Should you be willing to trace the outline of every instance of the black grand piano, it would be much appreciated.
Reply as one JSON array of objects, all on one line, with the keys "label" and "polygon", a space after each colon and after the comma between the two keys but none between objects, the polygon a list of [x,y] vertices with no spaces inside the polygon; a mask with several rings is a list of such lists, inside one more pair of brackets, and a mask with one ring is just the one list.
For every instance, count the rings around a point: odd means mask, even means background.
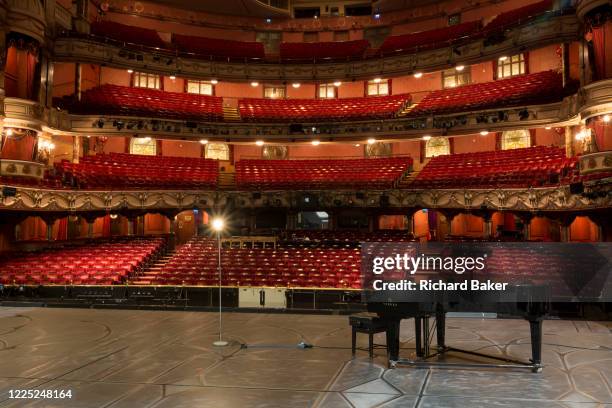
[{"label": "black grand piano", "polygon": [[[387,327],[386,337],[389,363],[390,368],[399,365],[426,366],[446,366],[528,368],[537,373],[542,370],[542,328],[543,320],[550,311],[550,299],[547,287],[538,285],[515,285],[510,291],[517,294],[517,302],[491,302],[490,296],[480,296],[475,292],[461,299],[450,299],[443,296],[432,295],[431,301],[413,302],[367,302],[367,311],[376,313],[385,323]],[[521,317],[529,322],[532,357],[530,361],[526,362],[459,349],[447,345],[445,341],[445,324],[447,312],[466,312],[495,313],[508,317]],[[414,318],[415,327],[416,359],[412,360],[400,358],[400,320]],[[499,361],[491,364],[481,363],[447,363],[432,361],[432,357],[438,357],[449,351],[464,353],[474,356],[484,357]],[[435,326],[437,346],[435,351],[430,351],[430,320],[434,316]]]}]

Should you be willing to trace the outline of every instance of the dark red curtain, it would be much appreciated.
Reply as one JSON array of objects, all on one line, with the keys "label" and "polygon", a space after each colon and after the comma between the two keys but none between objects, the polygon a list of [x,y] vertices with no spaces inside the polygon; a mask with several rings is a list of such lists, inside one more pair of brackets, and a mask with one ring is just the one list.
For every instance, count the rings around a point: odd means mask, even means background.
[{"label": "dark red curtain", "polygon": [[67,240],[68,232],[68,224],[66,216],[65,218],[62,218],[59,220],[57,233],[56,240]]},{"label": "dark red curtain", "polygon": [[606,78],[605,50],[605,29],[603,25],[598,27],[593,27],[592,30],[593,37],[592,38],[594,52],[595,70],[595,74],[596,78],[601,80]]},{"label": "dark red curtain", "polygon": [[592,137],[594,137],[598,150],[605,150],[604,135],[605,137],[605,123],[598,121],[594,121],[589,127],[592,132]]},{"label": "dark red curtain", "polygon": [[34,159],[34,151],[37,139],[35,131],[25,130],[17,130],[16,128],[11,136],[5,136],[1,148],[0,157],[4,159],[31,161]]},{"label": "dark red curtain", "polygon": [[104,216],[103,221],[103,227],[102,236],[105,237],[110,237],[111,235],[111,222],[110,215],[108,214]]}]

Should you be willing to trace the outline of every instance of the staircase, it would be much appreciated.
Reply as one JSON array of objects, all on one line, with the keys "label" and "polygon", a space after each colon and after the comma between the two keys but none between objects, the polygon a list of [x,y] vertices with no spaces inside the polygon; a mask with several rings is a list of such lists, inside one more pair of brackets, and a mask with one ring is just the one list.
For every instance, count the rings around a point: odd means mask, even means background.
[{"label": "staircase", "polygon": [[416,102],[415,104],[411,104],[407,105],[403,108],[400,111],[397,116],[400,117],[406,116],[413,108],[417,106]]},{"label": "staircase", "polygon": [[427,159],[423,164],[417,162],[413,163],[412,169],[405,172],[400,179],[396,182],[396,187],[400,189],[407,189],[411,188],[411,184],[417,177],[424,166],[428,161]]},{"label": "staircase", "polygon": [[165,254],[159,257],[152,265],[147,268],[142,272],[132,278],[129,283],[132,285],[150,285],[154,280],[156,276],[160,273],[167,262],[173,257],[175,250],[168,250]]},{"label": "staircase", "polygon": [[241,118],[237,107],[233,106],[229,106],[224,104],[223,107],[223,118],[225,122],[240,122]]},{"label": "staircase", "polygon": [[223,190],[237,190],[236,184],[235,177],[235,170],[234,166],[226,165],[220,169],[218,177],[218,189]]}]

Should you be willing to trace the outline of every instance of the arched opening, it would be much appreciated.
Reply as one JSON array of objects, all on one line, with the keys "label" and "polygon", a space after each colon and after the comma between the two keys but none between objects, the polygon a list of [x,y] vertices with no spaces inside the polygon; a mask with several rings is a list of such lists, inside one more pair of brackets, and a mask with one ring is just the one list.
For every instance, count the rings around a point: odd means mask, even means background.
[{"label": "arched opening", "polygon": [[435,157],[441,155],[446,155],[450,154],[450,144],[448,138],[444,137],[433,137],[427,141],[426,144],[425,154],[426,158]]},{"label": "arched opening", "polygon": [[501,144],[502,150],[508,150],[520,148],[524,148],[531,147],[531,136],[529,130],[512,130],[508,131],[504,131],[502,135],[502,142]]},{"label": "arched opening", "polygon": [[177,215],[176,222],[176,244],[183,244],[187,242],[191,239],[196,235],[198,217],[199,213],[197,210],[185,210]]},{"label": "arched opening", "polygon": [[205,150],[205,158],[218,160],[223,161],[229,161],[230,157],[230,153],[229,146],[224,143],[207,143]]},{"label": "arched opening", "polygon": [[136,137],[131,139],[130,144],[130,153],[133,154],[153,156],[157,155],[157,141],[149,137]]}]

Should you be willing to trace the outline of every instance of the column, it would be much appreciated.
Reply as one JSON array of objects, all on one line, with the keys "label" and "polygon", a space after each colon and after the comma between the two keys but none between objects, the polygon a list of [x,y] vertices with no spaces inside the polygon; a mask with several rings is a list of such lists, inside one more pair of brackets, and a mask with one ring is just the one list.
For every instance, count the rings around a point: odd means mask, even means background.
[{"label": "column", "polygon": [[492,214],[487,212],[482,215],[484,226],[484,238],[488,240],[492,238],[493,234],[492,227]]},{"label": "column", "polygon": [[135,225],[137,218],[136,216],[130,215],[126,217],[127,219],[127,235],[130,236],[134,236],[136,227]]},{"label": "column", "polygon": [[573,140],[573,136],[572,127],[570,126],[566,126],[565,129],[565,143],[566,157],[573,157],[575,154]]},{"label": "column", "polygon": [[73,136],[72,151],[72,162],[75,163],[79,163],[80,153],[81,140],[81,136],[76,135],[78,136]]},{"label": "column", "polygon": [[43,215],[45,216],[41,216],[46,225],[46,240],[48,241],[52,241],[53,239],[53,226],[55,222],[57,219],[57,217],[53,215]]},{"label": "column", "polygon": [[368,232],[372,233],[373,232],[376,230],[378,230],[378,214],[370,214],[372,213],[368,214]]},{"label": "column", "polygon": [[562,217],[559,221],[560,221],[560,241],[563,242],[569,242],[571,238],[570,229],[570,225],[572,224],[576,217],[576,215],[567,215]]},{"label": "column", "polygon": [[82,89],[82,70],[81,63],[76,62],[78,63],[75,63],[75,96],[78,101],[82,100],[81,99]]}]

